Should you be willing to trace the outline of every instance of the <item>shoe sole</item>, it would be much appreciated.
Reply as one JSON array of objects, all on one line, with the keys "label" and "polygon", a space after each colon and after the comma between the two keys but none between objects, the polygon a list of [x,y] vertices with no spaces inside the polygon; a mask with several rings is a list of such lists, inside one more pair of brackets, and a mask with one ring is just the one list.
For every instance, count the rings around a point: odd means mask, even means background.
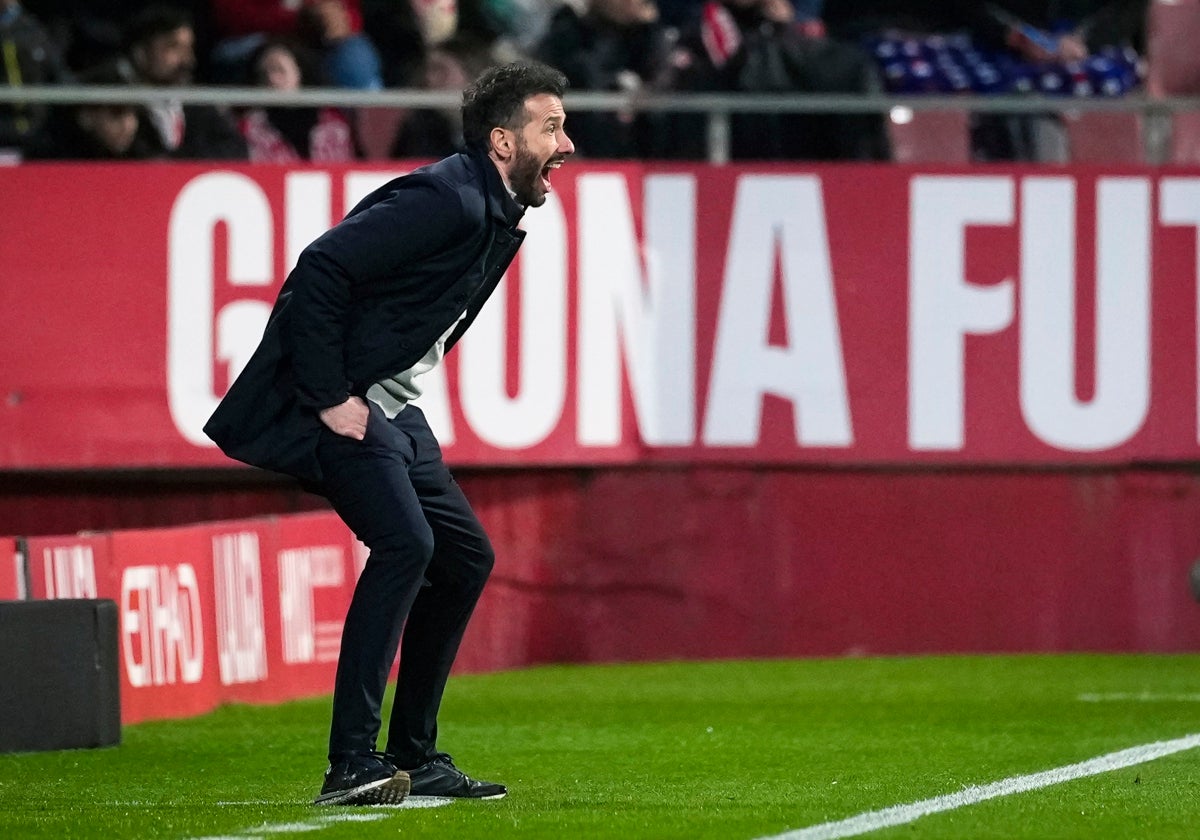
[{"label": "shoe sole", "polygon": [[482,800],[498,800],[507,797],[507,791],[499,793],[481,796],[468,796],[439,793],[438,794],[411,792],[410,796],[416,798],[430,800],[436,800],[455,801],[464,800],[468,801],[473,800],[477,801]]},{"label": "shoe sole", "polygon": [[313,805],[320,806],[400,805],[410,793],[411,782],[407,772],[399,771],[393,777],[377,780],[351,789],[323,794],[314,799]]}]

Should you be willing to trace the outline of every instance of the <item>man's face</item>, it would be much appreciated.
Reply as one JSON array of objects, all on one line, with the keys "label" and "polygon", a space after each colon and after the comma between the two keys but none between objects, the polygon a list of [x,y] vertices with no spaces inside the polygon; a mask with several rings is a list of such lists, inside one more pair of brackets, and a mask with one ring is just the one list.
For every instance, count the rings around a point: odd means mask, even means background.
[{"label": "man's face", "polygon": [[184,26],[173,31],[156,35],[140,46],[134,54],[139,71],[150,83],[160,85],[183,85],[190,82],[195,65],[194,46],[194,35],[191,27]]},{"label": "man's face", "polygon": [[547,194],[551,191],[550,174],[563,163],[566,157],[574,152],[574,146],[564,130],[565,113],[561,100],[550,94],[538,94],[525,100],[525,113],[527,120],[523,126],[516,130],[516,150],[508,165],[507,172],[510,186],[518,202],[529,207],[538,207],[545,203]]},{"label": "man's face", "polygon": [[103,105],[81,108],[78,120],[81,127],[93,135],[100,144],[112,154],[118,156],[124,154],[132,144],[138,128],[138,118],[135,110],[132,106],[112,105]]}]

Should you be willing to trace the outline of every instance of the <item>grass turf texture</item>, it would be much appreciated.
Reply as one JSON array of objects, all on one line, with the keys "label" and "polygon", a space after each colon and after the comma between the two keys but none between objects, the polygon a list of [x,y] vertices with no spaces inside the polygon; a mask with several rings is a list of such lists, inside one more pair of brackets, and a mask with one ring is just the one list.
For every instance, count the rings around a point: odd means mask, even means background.
[{"label": "grass turf texture", "polygon": [[[469,774],[509,784],[507,800],[457,803],[432,809],[317,809],[307,804],[319,788],[328,715],[327,698],[271,707],[231,706],[200,718],[126,726],[120,748],[0,756],[0,838],[114,838],[234,836],[349,838],[376,837],[755,838],[1061,766],[1129,747],[1200,732],[1200,656],[1019,656],[690,663],[592,667],[550,667],[453,679],[441,714],[441,744]],[[1134,767],[979,804],[877,832],[871,837],[1122,838],[1196,838],[1200,821],[1200,749]],[[332,814],[387,814],[376,821],[331,824],[301,833],[298,825]],[[1086,702],[1080,694],[1148,694],[1140,699]]]}]

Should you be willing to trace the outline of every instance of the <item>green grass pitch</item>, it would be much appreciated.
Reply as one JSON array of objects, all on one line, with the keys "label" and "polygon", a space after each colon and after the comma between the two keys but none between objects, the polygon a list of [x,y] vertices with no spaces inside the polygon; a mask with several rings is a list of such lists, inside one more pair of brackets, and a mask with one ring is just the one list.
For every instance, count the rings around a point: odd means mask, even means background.
[{"label": "green grass pitch", "polygon": [[[386,836],[456,838],[759,838],[1063,766],[1131,747],[1200,733],[1200,656],[1083,656],[945,657],[689,663],[543,668],[453,678],[442,711],[440,744],[468,773],[509,784],[509,797],[496,802],[457,802],[438,808],[315,808],[308,804],[319,786],[328,720],[328,698],[270,707],[232,706],[200,718],[127,726],[119,748],[0,756],[0,838],[365,838]],[[1200,838],[1200,749],[1189,749],[1147,763],[947,811],[869,834],[878,838]]]}]

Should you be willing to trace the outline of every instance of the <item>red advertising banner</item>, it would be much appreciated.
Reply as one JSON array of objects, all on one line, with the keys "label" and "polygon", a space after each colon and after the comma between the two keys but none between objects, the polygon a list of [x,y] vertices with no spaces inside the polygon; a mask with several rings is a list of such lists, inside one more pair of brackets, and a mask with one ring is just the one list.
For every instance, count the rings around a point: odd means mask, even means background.
[{"label": "red advertising banner", "polygon": [[[35,538],[26,540],[30,573],[28,598],[110,598],[118,605],[123,722],[200,714],[223,702],[274,702],[331,691],[343,618],[357,578],[351,532],[330,512],[285,517],[221,522],[177,528],[123,531],[101,534]],[[0,584],[0,598],[18,598],[15,575],[6,575]],[[10,555],[15,553],[15,541],[9,541]]]},{"label": "red advertising banner", "polygon": [[112,561],[111,534],[104,533],[57,537],[33,537],[26,540],[29,575],[28,598],[117,598],[121,584],[116,578]]},{"label": "red advertising banner", "polygon": [[123,722],[198,714],[214,708],[221,701],[217,638],[213,605],[214,585],[210,527],[196,526],[142,531],[124,531],[112,533],[113,570],[119,585],[115,594],[119,620],[118,654],[121,664],[121,698]]},{"label": "red advertising banner", "polygon": [[[998,166],[932,170],[895,166],[696,166],[579,164],[563,167],[547,205],[525,214],[526,243],[504,284],[443,368],[429,375],[421,402],[453,463],[513,465],[660,461],[823,464],[1110,464],[1200,457],[1196,320],[1200,170]],[[206,418],[257,343],[274,295],[300,250],[392,171],[353,168],[155,166],[25,166],[0,169],[0,303],[21,325],[0,335],[4,399],[0,412],[0,468],[228,465],[200,432]]]},{"label": "red advertising banner", "polygon": [[340,645],[343,621],[359,572],[354,561],[354,539],[348,528],[332,513],[283,516],[277,520],[277,540],[272,575],[277,582],[276,597],[268,598],[275,606],[276,626],[270,630],[280,642],[271,648],[270,666],[280,675],[277,682],[291,697],[331,692]]}]

